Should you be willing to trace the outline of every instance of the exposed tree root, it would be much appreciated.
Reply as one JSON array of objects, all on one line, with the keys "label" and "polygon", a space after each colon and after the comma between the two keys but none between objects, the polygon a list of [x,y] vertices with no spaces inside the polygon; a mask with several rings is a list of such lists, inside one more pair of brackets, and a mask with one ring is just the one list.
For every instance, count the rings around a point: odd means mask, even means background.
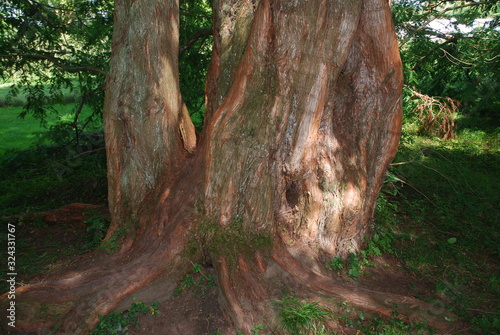
[{"label": "exposed tree root", "polygon": [[[129,249],[113,255],[96,255],[94,261],[89,261],[75,271],[53,274],[43,281],[18,288],[16,292],[17,328],[22,334],[58,327],[61,334],[84,334],[98,322],[98,315],[104,315],[114,310],[122,301],[141,290],[148,290],[148,284],[156,280],[171,282],[168,286],[172,289],[190,265],[186,260],[180,257],[187,244],[192,223],[187,222],[187,210],[179,210],[171,215],[172,222],[179,222],[174,229],[167,224],[159,234],[144,235],[146,243],[133,244]],[[352,285],[339,282],[325,274],[319,261],[311,261],[315,255],[306,247],[301,255],[296,247],[287,249],[283,242],[277,237],[271,252],[255,251],[252,257],[241,255],[235,259],[219,256],[214,264],[217,270],[220,298],[223,308],[234,327],[249,332],[257,324],[265,324],[270,329],[275,328],[277,311],[273,302],[283,298],[284,288],[311,301],[319,301],[333,310],[338,309],[338,302],[347,301],[352,305],[390,318],[396,303],[402,318],[413,321],[425,321],[442,333],[446,333],[453,329],[455,317],[443,309],[438,309],[412,297],[363,289]],[[157,210],[155,220],[163,216],[164,211]],[[190,208],[189,203],[175,208]],[[7,301],[6,295],[2,295],[2,304]],[[190,181],[188,189],[193,188]],[[339,326],[331,323],[332,328]]]},{"label": "exposed tree root", "polygon": [[[253,326],[264,324],[267,330],[278,330],[276,301],[283,299],[287,292],[311,301],[318,301],[333,311],[338,311],[343,300],[359,310],[369,311],[390,318],[396,304],[401,318],[408,321],[426,322],[440,333],[448,333],[457,327],[456,317],[445,310],[408,296],[370,290],[336,280],[324,272],[320,264],[310,267],[310,259],[292,254],[282,242],[276,240],[271,252],[255,251],[253,256],[241,255],[235,259],[219,256],[214,264],[218,274],[219,298],[222,308],[234,327],[250,333]],[[59,334],[86,334],[98,321],[98,315],[104,315],[119,308],[127,308],[122,302],[141,291],[148,291],[150,283],[161,281],[163,286],[170,288],[160,294],[170,294],[183,274],[189,270],[190,264],[179,255],[186,245],[186,230],[180,224],[177,229],[163,239],[163,243],[158,239],[154,242],[155,248],[143,248],[144,253],[131,259],[125,255],[97,255],[94,261],[90,260],[78,270],[50,276],[46,280],[18,288],[16,292],[16,303],[17,315],[16,330],[21,334],[33,332],[43,334],[43,330],[58,328]],[[338,329],[340,325],[328,321],[327,326]],[[2,295],[2,306],[8,300]]]},{"label": "exposed tree root", "polygon": [[[424,322],[437,330],[441,334],[451,333],[463,325],[457,321],[457,317],[443,308],[439,308],[409,296],[371,290],[359,287],[354,284],[342,283],[321,272],[309,267],[305,267],[290,254],[282,244],[274,247],[272,255],[264,264],[258,255],[257,260],[251,261],[251,266],[246,257],[239,257],[236,264],[232,267],[228,266],[228,261],[220,257],[218,263],[219,282],[223,309],[232,321],[235,328],[251,333],[251,329],[257,325],[262,324],[273,333],[280,333],[279,326],[277,302],[286,297],[288,293],[312,301],[318,302],[332,311],[342,313],[340,306],[345,302],[360,311],[371,312],[375,315],[391,318],[396,306],[400,319],[410,322]],[[326,322],[327,327],[338,330],[343,327],[333,322]]]},{"label": "exposed tree root", "polygon": [[[39,282],[16,288],[16,330],[22,333],[26,333],[51,329],[57,326],[58,332],[62,334],[84,334],[98,322],[98,315],[104,315],[109,313],[124,299],[136,291],[145,287],[152,281],[161,275],[163,280],[175,282],[186,269],[188,264],[184,265],[179,255],[186,243],[186,227],[179,225],[168,236],[151,240],[147,246],[141,245],[142,252],[129,254],[124,252],[112,255],[100,254],[94,254],[79,270],[49,274],[47,278]],[[4,309],[9,302],[6,293],[0,297],[0,303]]]},{"label": "exposed tree root", "polygon": [[27,216],[23,215],[16,215],[0,218],[5,221],[16,220],[33,221],[42,219],[45,223],[56,223],[60,222],[69,223],[76,223],[84,225],[84,221],[89,219],[94,215],[99,215],[105,217],[109,217],[110,215],[106,206],[78,203],[73,203],[51,211],[33,213]]}]

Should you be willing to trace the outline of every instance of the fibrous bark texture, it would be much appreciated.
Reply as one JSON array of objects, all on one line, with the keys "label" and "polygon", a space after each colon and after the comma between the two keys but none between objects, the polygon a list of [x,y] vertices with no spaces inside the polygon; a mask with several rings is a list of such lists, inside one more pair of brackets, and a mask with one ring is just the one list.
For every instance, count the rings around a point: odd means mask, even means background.
[{"label": "fibrous bark texture", "polygon": [[[396,153],[400,133],[402,73],[400,60],[388,5],[384,1],[218,1],[215,7],[215,48],[207,89],[209,122],[206,127],[204,196],[206,215],[223,227],[236,221],[246,230],[272,235],[274,259],[284,271],[302,285],[312,282],[310,276],[322,276],[321,264],[336,256],[346,257],[349,252],[358,252],[370,231],[376,199],[388,165]],[[228,270],[227,291],[235,291],[226,297],[230,306],[239,305],[239,315],[245,315],[242,327],[248,330],[251,323],[259,324],[259,316],[247,323],[252,312],[267,308],[246,303],[260,301],[265,305],[269,298],[265,285],[242,297],[244,287],[258,287],[259,276],[266,276],[266,270],[243,270],[241,263],[238,270]],[[221,262],[221,268],[228,267],[227,262]]]},{"label": "fibrous bark texture", "polygon": [[[401,122],[401,66],[388,8],[383,1],[315,2],[263,1],[258,6],[250,1],[239,1],[236,6],[218,4],[216,49],[211,73],[212,81],[207,93],[211,106],[206,146],[206,172],[205,195],[209,213],[225,224],[235,216],[244,217],[247,228],[278,232],[283,242],[298,239],[326,256],[346,255],[349,250],[358,251],[371,222],[375,201],[385,172],[397,149]],[[237,14],[224,10],[239,8]]]},{"label": "fibrous bark texture", "polygon": [[[189,265],[187,257],[202,257],[216,268],[221,304],[235,328],[249,333],[254,325],[263,324],[275,330],[276,310],[273,304],[288,291],[334,308],[334,302],[347,300],[354,305],[388,315],[396,302],[411,315],[415,309],[427,306],[413,298],[365,290],[336,282],[323,264],[330,259],[359,251],[371,230],[376,199],[389,164],[396,152],[400,134],[401,110],[402,68],[388,4],[385,0],[320,1],[214,0],[214,50],[207,80],[205,125],[198,144],[179,93],[177,64],[178,44],[178,4],[176,0],[118,0],[116,6],[113,51],[104,114],[108,158],[110,209],[113,221],[107,239],[126,234],[122,248],[114,255],[102,257],[59,279],[26,286],[20,290],[20,299],[31,312],[42,303],[50,303],[52,320],[43,324],[44,328],[59,324],[64,332],[82,333],[97,322],[96,315],[109,312],[133,292],[148,289],[148,284],[162,282],[168,292]],[[24,328],[39,327],[35,316]]]}]

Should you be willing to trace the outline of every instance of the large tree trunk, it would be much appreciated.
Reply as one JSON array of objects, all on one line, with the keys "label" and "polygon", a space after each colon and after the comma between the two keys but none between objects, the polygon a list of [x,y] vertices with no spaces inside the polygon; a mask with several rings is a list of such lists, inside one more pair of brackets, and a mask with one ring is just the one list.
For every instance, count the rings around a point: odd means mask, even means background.
[{"label": "large tree trunk", "polygon": [[262,323],[263,310],[269,310],[270,292],[264,280],[276,266],[297,285],[315,292],[319,287],[330,294],[340,294],[338,286],[327,284],[322,264],[336,256],[346,257],[349,252],[358,252],[370,231],[376,199],[388,165],[396,153],[400,133],[402,76],[401,65],[389,9],[385,1],[261,1],[257,7],[252,1],[243,0],[229,6],[230,2],[218,1],[215,6],[215,50],[207,87],[209,120],[206,126],[204,197],[207,218],[223,227],[238,224],[248,237],[249,232],[268,235],[273,243],[271,260],[255,251],[255,257],[219,251],[219,271],[226,304],[240,327],[247,330],[253,325]]},{"label": "large tree trunk", "polygon": [[[396,153],[401,123],[401,98],[402,78],[401,65],[389,11],[383,1],[307,2],[293,5],[288,1],[262,2],[254,14],[251,1],[240,1],[236,6],[238,13],[225,12],[226,4],[216,5],[216,49],[210,77],[214,79],[208,87],[210,105],[205,147],[206,157],[205,198],[208,214],[224,226],[234,217],[242,217],[245,229],[263,231],[280,236],[280,240],[293,249],[315,250],[315,260],[321,255],[328,258],[358,251],[370,228],[376,198],[389,163]],[[227,28],[234,23],[234,29]]]},{"label": "large tree trunk", "polygon": [[[235,328],[247,331],[257,324],[272,325],[275,319],[273,301],[282,298],[285,287],[302,296],[333,306],[333,301],[349,300],[352,304],[388,315],[393,305],[426,307],[415,299],[363,290],[335,282],[323,265],[329,259],[359,251],[371,229],[376,199],[389,163],[395,155],[400,134],[402,69],[388,5],[385,0],[322,1],[214,0],[214,52],[207,82],[207,106],[205,127],[197,146],[192,124],[188,118],[179,93],[177,64],[178,4],[176,0],[118,0],[116,4],[113,52],[105,105],[105,125],[108,159],[110,206],[113,222],[107,237],[109,243],[126,231],[121,249],[114,255],[102,257],[59,279],[26,286],[18,291],[19,320],[30,320],[19,325],[28,330],[60,324],[65,333],[81,333],[98,321],[96,315],[109,312],[134,291],[147,288],[152,281],[163,283],[166,291],[171,290],[188,265],[186,246],[198,246],[192,257],[202,256],[216,268],[222,306]],[[34,312],[43,302],[53,314],[40,324]]]}]

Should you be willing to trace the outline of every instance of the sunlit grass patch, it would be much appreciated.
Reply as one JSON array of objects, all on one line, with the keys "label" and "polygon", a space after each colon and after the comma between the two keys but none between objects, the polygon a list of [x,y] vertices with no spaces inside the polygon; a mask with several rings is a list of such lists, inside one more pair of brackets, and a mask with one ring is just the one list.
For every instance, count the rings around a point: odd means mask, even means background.
[{"label": "sunlit grass patch", "polygon": [[[37,133],[46,132],[49,127],[60,122],[73,122],[75,104],[59,104],[53,106],[59,115],[52,114],[46,116],[47,125],[43,126],[39,120],[28,115],[24,118],[19,117],[24,107],[6,107],[0,108],[0,155],[9,149],[25,149],[29,147],[36,138]],[[90,108],[84,108],[82,112],[82,118],[88,116],[91,112]]]}]

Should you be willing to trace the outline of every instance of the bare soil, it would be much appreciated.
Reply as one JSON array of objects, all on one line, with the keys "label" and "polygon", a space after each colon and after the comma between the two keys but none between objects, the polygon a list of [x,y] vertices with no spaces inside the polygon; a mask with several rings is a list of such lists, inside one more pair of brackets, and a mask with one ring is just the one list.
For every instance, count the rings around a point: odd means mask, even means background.
[{"label": "bare soil", "polygon": [[153,316],[151,315],[141,316],[139,320],[140,328],[132,328],[129,332],[130,335],[169,334],[195,334],[206,335],[221,334],[227,334],[231,333],[231,328],[224,317],[217,298],[217,291],[215,288],[203,294],[193,287],[182,292],[177,296],[171,295],[165,300],[160,302],[159,311],[159,315]]}]

